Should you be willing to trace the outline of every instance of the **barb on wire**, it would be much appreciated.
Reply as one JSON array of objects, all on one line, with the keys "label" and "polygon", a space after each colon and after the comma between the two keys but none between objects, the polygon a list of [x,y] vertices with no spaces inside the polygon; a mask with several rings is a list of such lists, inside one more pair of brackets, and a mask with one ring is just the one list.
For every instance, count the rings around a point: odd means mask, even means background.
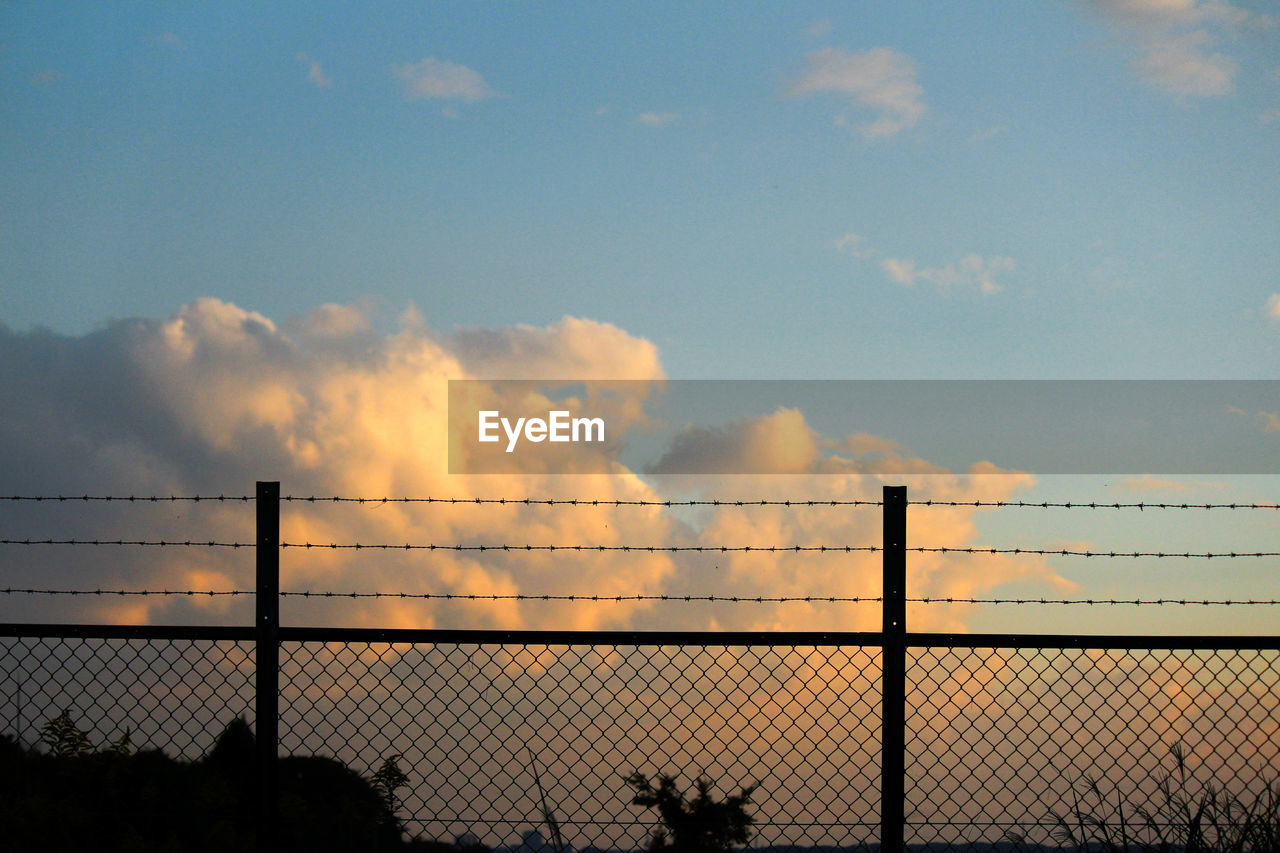
[{"label": "barb on wire", "polygon": [[677,500],[653,499],[570,499],[502,498],[384,497],[308,496],[290,496],[281,496],[281,501],[312,503],[350,503],[380,505],[391,503],[419,503],[457,505],[483,505],[488,504],[511,505],[574,506],[655,506],[664,507],[687,506],[732,506],[736,507],[759,506],[809,507],[830,506],[882,506],[883,500],[824,500],[764,499],[744,500],[710,499]]}]

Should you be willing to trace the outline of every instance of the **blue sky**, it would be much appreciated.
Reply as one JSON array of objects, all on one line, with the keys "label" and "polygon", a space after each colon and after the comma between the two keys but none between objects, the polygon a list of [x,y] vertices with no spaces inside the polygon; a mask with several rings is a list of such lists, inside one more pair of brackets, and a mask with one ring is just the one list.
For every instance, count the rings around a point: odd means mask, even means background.
[{"label": "blue sky", "polygon": [[[441,400],[445,378],[932,379],[1280,379],[1280,11],[1251,0],[1065,0],[1049,3],[942,2],[784,3],[5,4],[0,7],[0,357],[0,478],[11,492],[242,490],[255,479],[281,477],[287,491],[470,494],[494,482],[441,479]],[[1273,516],[1164,517],[1139,534],[1126,516],[1085,528],[970,513],[938,523],[939,541],[956,545],[1080,543],[1133,550],[1172,541],[1190,550],[1276,550]],[[969,568],[966,592],[1158,597],[1176,575],[1186,590],[1274,598],[1274,560],[1214,569],[1146,563],[1130,574],[1051,561]],[[1261,477],[1042,479],[1040,499],[1274,502],[1275,454],[1258,462]],[[98,567],[121,583],[239,584],[238,565],[155,560]],[[433,581],[445,589],[563,591],[551,568],[460,565]],[[698,569],[657,562],[602,578],[622,592],[699,587]],[[677,516],[624,526],[620,539],[753,534],[751,523],[729,516],[691,534]],[[491,624],[666,625],[651,613],[592,616],[501,612]],[[1259,608],[1242,620],[1151,618],[1191,630],[1273,630],[1274,614]],[[1024,498],[1027,483],[944,482],[938,495]],[[512,535],[598,536],[603,528],[508,518]],[[804,443],[810,425],[785,413],[760,413],[764,433]],[[801,537],[877,535],[816,520],[776,530]],[[1242,415],[1268,441],[1280,430],[1279,402]],[[347,533],[417,538],[413,518]],[[807,591],[803,566],[779,567],[772,588]],[[649,485],[600,485],[602,498],[652,497]],[[578,498],[582,479],[522,484]],[[143,607],[107,614],[112,619],[179,618]],[[38,583],[40,571],[17,560],[11,583]],[[375,625],[411,616],[371,611],[352,618]],[[418,579],[409,564],[384,574],[387,585]],[[457,525],[458,536],[488,535],[481,518]],[[768,495],[795,498],[794,483],[770,481]],[[998,624],[947,614],[940,627]],[[863,593],[860,579],[837,571],[827,579]],[[867,484],[817,485],[847,498]],[[762,484],[737,482],[726,491],[749,498]],[[946,589],[951,567],[939,562],[930,576]],[[12,519],[61,525],[37,513]]]},{"label": "blue sky", "polygon": [[326,302],[359,303],[390,317],[412,302],[434,328],[552,322],[567,314],[610,322],[658,344],[668,376],[695,378],[1042,377],[1277,378],[1279,327],[1267,304],[1280,287],[1280,31],[1266,4],[1112,0],[1094,3],[485,4],[218,4],[7,4],[0,13],[0,191],[0,322],[80,334],[118,316],[165,316],[199,296],[215,296],[281,321]]}]

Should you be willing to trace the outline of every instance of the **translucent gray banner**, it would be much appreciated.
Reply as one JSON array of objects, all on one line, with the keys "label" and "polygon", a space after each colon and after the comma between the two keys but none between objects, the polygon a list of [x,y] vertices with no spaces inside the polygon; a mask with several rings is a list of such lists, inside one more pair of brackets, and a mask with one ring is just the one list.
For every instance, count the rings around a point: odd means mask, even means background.
[{"label": "translucent gray banner", "polygon": [[651,475],[995,473],[1020,470],[1034,474],[1179,475],[1275,474],[1280,468],[1280,380],[688,380],[614,381],[450,380],[449,385],[449,473],[586,474],[634,472]]}]

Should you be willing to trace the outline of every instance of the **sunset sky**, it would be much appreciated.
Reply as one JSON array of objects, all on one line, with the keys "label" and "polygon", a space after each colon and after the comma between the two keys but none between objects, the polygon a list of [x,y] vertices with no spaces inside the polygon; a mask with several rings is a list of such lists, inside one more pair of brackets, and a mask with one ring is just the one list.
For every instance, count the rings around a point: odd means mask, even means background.
[{"label": "sunset sky", "polygon": [[[248,494],[255,479],[279,479],[286,494],[874,499],[884,483],[908,482],[914,496],[944,499],[1277,502],[1280,400],[1221,416],[1265,440],[1254,476],[1095,476],[821,473],[830,448],[894,450],[909,473],[940,461],[863,423],[819,424],[815,413],[784,409],[712,417],[713,452],[760,460],[800,458],[800,474],[679,481],[645,476],[460,476],[445,470],[447,380],[472,378],[679,379],[1280,379],[1280,13],[1261,0],[1084,0],[1058,3],[412,4],[4,4],[0,20],[0,494]],[[507,558],[390,556],[378,562],[286,552],[285,587],[460,592],[694,593],[879,595],[878,561],[741,555],[719,561],[671,555]],[[831,512],[384,508],[287,508],[285,536],[313,541],[552,541],[606,544],[878,544],[877,510]],[[917,595],[1277,598],[1277,561],[1117,561],[919,555],[910,582]],[[913,509],[914,545],[1280,552],[1276,512],[1098,513]],[[291,619],[355,624],[575,627],[878,627],[875,607],[560,605],[296,604]],[[246,587],[252,565],[245,554],[0,548],[0,586]],[[921,629],[1277,632],[1276,608],[1053,611],[932,607],[910,614]],[[246,507],[151,507],[5,505],[0,536],[253,537]],[[242,620],[249,601],[56,601],[0,595],[0,619]]]}]

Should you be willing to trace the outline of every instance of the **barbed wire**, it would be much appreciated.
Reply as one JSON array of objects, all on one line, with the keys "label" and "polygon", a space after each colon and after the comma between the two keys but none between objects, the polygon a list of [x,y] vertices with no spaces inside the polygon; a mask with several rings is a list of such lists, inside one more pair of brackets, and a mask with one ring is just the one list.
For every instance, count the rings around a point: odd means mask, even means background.
[{"label": "barbed wire", "polygon": [[[612,595],[590,594],[545,594],[523,593],[496,594],[314,591],[279,591],[279,597],[362,599],[404,599],[470,601],[557,601],[611,603],[634,601],[743,603],[881,603],[881,596],[764,596],[705,594],[634,594]],[[1195,599],[1185,598],[1129,599],[970,598],[956,597],[920,597],[904,599],[908,603],[924,604],[1003,605],[1173,606],[1278,606],[1280,599]],[[253,590],[168,590],[3,588],[0,594],[87,596],[175,596],[202,597],[255,595]]]},{"label": "barbed wire", "polygon": [[234,549],[255,547],[253,543],[221,541],[171,540],[81,539],[28,539],[0,539],[0,544],[33,546],[38,545],[93,546],[133,546],[156,547],[217,547]]},{"label": "barbed wire", "polygon": [[1135,502],[1128,503],[1118,502],[1111,503],[1101,502],[1041,502],[1019,501],[963,501],[926,499],[928,500],[908,500],[907,505],[924,506],[1032,508],[1103,509],[1137,509],[1141,511],[1152,509],[1213,510],[1217,509],[1238,510],[1280,510],[1280,504],[1252,503],[1197,503]]},{"label": "barbed wire", "polygon": [[203,496],[199,495],[183,496],[137,496],[131,495],[127,496],[95,495],[83,494],[81,495],[54,495],[50,496],[28,495],[8,495],[0,496],[0,500],[16,502],[120,502],[137,503],[148,502],[152,503],[163,502],[248,502],[257,500],[255,495],[223,495]]},{"label": "barbed wire", "polygon": [[419,503],[457,505],[486,505],[599,506],[651,506],[664,507],[687,506],[785,506],[792,507],[845,506],[883,506],[883,500],[845,499],[841,500],[757,499],[740,500],[718,499],[566,499],[544,498],[478,498],[406,497],[290,496],[281,496],[281,501],[312,503],[351,503],[362,504]]},{"label": "barbed wire", "polygon": [[[506,543],[487,544],[395,543],[322,543],[281,541],[277,547],[284,549],[479,552],[546,552],[701,553],[855,553],[878,553],[885,550],[880,546],[822,545],[615,545]],[[1280,557],[1280,552],[1215,552],[1109,551],[1065,549],[974,547],[917,547],[905,547],[906,552],[925,553],[987,555],[1075,556],[1089,558],[1226,559]],[[0,545],[23,545],[182,547],[253,548],[255,543],[219,541],[175,540],[29,539],[0,539]]]},{"label": "barbed wire", "polygon": [[358,550],[364,549],[409,551],[414,550],[466,552],[473,551],[531,552],[536,551],[679,553],[684,552],[707,553],[746,552],[781,553],[814,552],[825,553],[878,552],[882,549],[878,546],[779,545],[769,546],[734,545],[617,545],[504,543],[494,544],[446,544],[342,543],[280,542],[280,548],[309,549]]},{"label": "barbed wire", "polygon": [[738,603],[773,603],[796,602],[832,603],[866,603],[883,601],[880,597],[818,596],[742,596],[707,594],[622,594],[618,595],[584,594],[544,594],[522,593],[492,594],[379,592],[289,591],[280,593],[281,596],[312,598],[381,598],[492,601],[559,601],[616,603],[630,601],[715,602]]},{"label": "barbed wire", "polygon": [[210,597],[227,596],[254,595],[254,590],[170,590],[126,589],[69,589],[13,588],[0,589],[0,593],[8,594],[86,596],[90,595],[103,596],[206,596]]},{"label": "barbed wire", "polygon": [[1140,606],[1147,605],[1162,606],[1175,605],[1184,606],[1279,605],[1279,600],[1179,599],[1104,599],[988,598],[923,597],[925,598],[906,598],[907,603],[940,604],[964,604],[977,605],[981,604],[1048,605],[1129,605]]},{"label": "barbed wire", "polygon": [[[602,506],[672,507],[689,506],[734,507],[765,506],[802,507],[883,506],[883,500],[845,499],[816,500],[812,499],[621,499],[548,498],[414,497],[302,496],[280,496],[280,501],[304,503],[350,503],[362,505],[407,504],[415,503],[451,505]],[[944,500],[907,500],[907,505],[931,507],[1109,509],[1250,510],[1280,510],[1280,503],[1229,503],[1020,501]],[[130,503],[183,502],[249,502],[257,500],[254,495],[120,496],[83,494],[79,495],[2,495],[0,500],[30,502],[126,502]]]},{"label": "barbed wire", "polygon": [[907,547],[905,551],[923,553],[994,554],[1017,555],[1101,557],[1106,558],[1183,558],[1192,559],[1280,557],[1280,552],[1152,552],[1145,551],[1123,552],[1064,549],[1046,549],[975,547],[956,548],[952,547]]}]

